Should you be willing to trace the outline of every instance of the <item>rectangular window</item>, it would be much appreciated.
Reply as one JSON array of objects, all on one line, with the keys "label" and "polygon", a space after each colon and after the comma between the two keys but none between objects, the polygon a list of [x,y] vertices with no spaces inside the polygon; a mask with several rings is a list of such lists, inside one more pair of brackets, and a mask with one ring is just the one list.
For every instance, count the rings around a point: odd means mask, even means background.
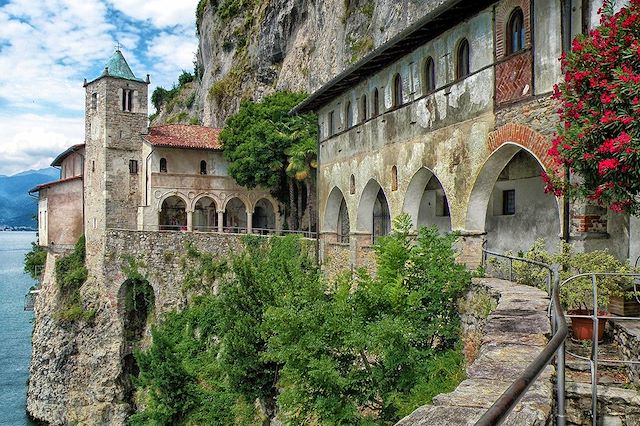
[{"label": "rectangular window", "polygon": [[511,190],[507,190],[503,191],[503,215],[515,215],[515,190]]},{"label": "rectangular window", "polygon": [[133,110],[133,91],[128,89],[123,89],[122,94],[122,110],[126,112],[132,112]]},{"label": "rectangular window", "polygon": [[97,104],[98,100],[97,95],[98,97],[97,93],[93,93],[92,95],[91,104],[92,111],[96,111],[97,109]]},{"label": "rectangular window", "polygon": [[138,172],[138,164],[137,160],[130,160],[129,164],[129,168],[130,174],[137,174]]}]

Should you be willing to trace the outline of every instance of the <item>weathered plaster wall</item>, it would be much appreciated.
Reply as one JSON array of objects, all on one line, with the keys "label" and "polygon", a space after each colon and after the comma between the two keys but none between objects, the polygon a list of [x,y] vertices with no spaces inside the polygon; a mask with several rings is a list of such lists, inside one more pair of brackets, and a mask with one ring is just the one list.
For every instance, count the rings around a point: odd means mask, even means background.
[{"label": "weathered plaster wall", "polygon": [[533,7],[534,25],[534,78],[535,94],[543,94],[553,91],[553,85],[559,81],[561,77],[560,61],[558,60],[562,53],[561,4],[556,0],[536,0]]},{"label": "weathered plaster wall", "polygon": [[[82,216],[83,206],[83,182],[81,178],[79,178],[55,184],[42,191],[40,195],[40,205],[43,210],[43,215],[47,214],[42,228],[44,238],[40,238],[40,245],[54,245],[64,247],[69,247],[74,245],[83,232],[83,220]],[[40,220],[44,220],[41,216]]]},{"label": "weathered plaster wall", "polygon": [[76,176],[80,176],[83,174],[83,170],[84,148],[78,152],[71,153],[63,160],[60,169],[60,179],[64,179]]},{"label": "weathered plaster wall", "polygon": [[[200,164],[201,160],[207,161],[207,175],[228,176],[228,161],[225,160],[221,151],[189,149],[177,149],[171,148],[153,147],[153,153],[148,161],[150,170],[153,173],[160,172],[160,167],[159,165],[161,157],[167,159],[167,173],[198,175],[200,174]],[[150,148],[146,147],[147,151]]]}]

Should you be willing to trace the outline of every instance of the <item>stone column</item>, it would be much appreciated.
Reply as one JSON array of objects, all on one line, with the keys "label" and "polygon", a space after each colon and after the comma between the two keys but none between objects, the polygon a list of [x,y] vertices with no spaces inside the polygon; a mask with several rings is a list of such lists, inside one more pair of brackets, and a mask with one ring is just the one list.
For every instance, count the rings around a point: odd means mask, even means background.
[{"label": "stone column", "polygon": [[187,230],[188,232],[192,232],[193,230],[193,211],[187,211]]},{"label": "stone column", "polygon": [[217,213],[218,221],[217,219],[218,225],[218,232],[223,233],[224,231],[224,211],[220,210],[218,210]]},{"label": "stone column", "polygon": [[252,216],[253,212],[248,210],[246,211],[247,217],[247,232],[248,234],[252,233]]},{"label": "stone column", "polygon": [[275,228],[276,234],[280,234],[281,228],[282,230],[282,225],[281,220],[280,213],[281,212],[278,211],[274,212],[275,218]]},{"label": "stone column", "polygon": [[458,231],[460,235],[455,246],[457,253],[456,261],[465,264],[470,269],[475,269],[482,264],[483,249],[483,245],[486,239],[486,233],[478,231],[470,231],[463,230]]}]

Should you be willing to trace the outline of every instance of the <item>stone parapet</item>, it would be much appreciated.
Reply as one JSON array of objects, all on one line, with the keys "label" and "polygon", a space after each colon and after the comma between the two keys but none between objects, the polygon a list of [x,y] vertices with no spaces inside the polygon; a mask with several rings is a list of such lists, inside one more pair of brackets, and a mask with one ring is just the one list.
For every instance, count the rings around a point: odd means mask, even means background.
[{"label": "stone parapet", "polygon": [[[504,280],[484,278],[474,280],[474,285],[485,289],[491,294],[499,294],[499,301],[497,307],[489,316],[484,326],[482,342],[478,358],[467,369],[468,378],[464,381],[451,393],[434,396],[432,405],[422,406],[400,421],[396,426],[454,426],[473,425],[524,370],[546,345],[551,331],[550,325],[546,312],[549,301],[546,292],[533,287],[518,285]],[[553,367],[549,366],[543,372],[503,423],[514,426],[547,425],[552,414],[553,386],[552,376]]]}]

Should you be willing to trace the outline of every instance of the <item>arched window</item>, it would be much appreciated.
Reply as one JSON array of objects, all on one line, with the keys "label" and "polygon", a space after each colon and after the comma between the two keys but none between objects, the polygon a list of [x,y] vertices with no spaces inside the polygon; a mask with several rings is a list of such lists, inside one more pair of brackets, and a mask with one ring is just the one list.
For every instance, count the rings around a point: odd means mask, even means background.
[{"label": "arched window", "polygon": [[463,78],[469,75],[470,71],[470,61],[469,44],[466,39],[462,39],[458,45],[456,58],[457,62],[456,71],[456,75],[457,79]]},{"label": "arched window", "polygon": [[435,78],[435,65],[433,60],[430,56],[425,62],[424,71],[425,94],[434,91],[436,87]]},{"label": "arched window", "polygon": [[403,102],[402,83],[402,79],[400,75],[401,74],[396,74],[394,78],[393,85],[393,107],[397,107],[401,106]]},{"label": "arched window", "polygon": [[373,115],[374,117],[379,115],[379,92],[377,88],[374,90],[373,109]]},{"label": "arched window", "polygon": [[346,105],[345,113],[346,121],[346,129],[352,128],[353,124],[353,110],[350,100]]},{"label": "arched window", "polygon": [[361,122],[365,122],[367,120],[368,116],[368,111],[367,96],[363,95],[361,99],[361,113],[362,119],[361,117]]},{"label": "arched window", "polygon": [[166,158],[161,158],[160,161],[160,166],[159,171],[162,173],[166,173],[167,171],[167,162]]},{"label": "arched window", "polygon": [[391,186],[392,191],[396,191],[398,188],[398,184],[397,167],[394,165],[392,168],[391,175],[392,173]]},{"label": "arched window", "polygon": [[207,173],[207,164],[205,160],[201,160],[200,165],[200,174],[202,175],[206,175]]},{"label": "arched window", "polygon": [[524,18],[522,9],[516,8],[511,14],[507,26],[507,55],[512,54],[524,49],[525,41]]}]

